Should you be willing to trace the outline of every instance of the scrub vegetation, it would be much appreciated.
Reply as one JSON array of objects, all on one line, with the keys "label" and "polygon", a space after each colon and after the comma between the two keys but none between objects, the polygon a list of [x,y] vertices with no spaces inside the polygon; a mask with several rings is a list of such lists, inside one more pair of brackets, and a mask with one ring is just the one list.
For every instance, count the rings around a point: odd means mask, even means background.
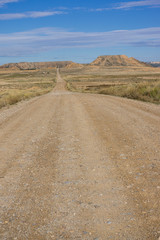
[{"label": "scrub vegetation", "polygon": [[70,73],[65,71],[64,69],[62,73],[64,78],[67,82],[67,88],[72,91],[76,91],[86,93],[91,93],[112,95],[117,96],[140,100],[155,103],[160,103],[160,69],[156,69],[150,68],[151,69],[143,68],[127,68],[122,67],[118,68],[106,68],[98,69],[90,72],[88,67],[86,70],[74,70]]},{"label": "scrub vegetation", "polygon": [[51,91],[55,85],[56,79],[56,70],[44,71],[39,71],[35,70],[37,71],[1,71],[0,74],[0,108],[1,108],[8,105],[14,104],[22,100],[28,99],[32,97],[39,96],[43,94],[45,94]]}]

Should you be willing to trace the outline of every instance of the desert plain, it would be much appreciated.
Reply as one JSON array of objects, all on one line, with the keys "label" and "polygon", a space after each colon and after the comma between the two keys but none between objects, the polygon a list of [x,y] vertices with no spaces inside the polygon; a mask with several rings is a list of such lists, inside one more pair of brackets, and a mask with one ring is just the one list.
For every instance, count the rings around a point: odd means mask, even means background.
[{"label": "desert plain", "polygon": [[102,58],[91,64],[85,65],[71,63],[44,67],[31,66],[27,70],[28,66],[0,68],[0,209],[0,239],[37,240],[51,239],[116,240],[160,240],[160,129],[160,68],[155,68],[143,63],[139,63],[132,59],[128,60],[125,56],[109,59]]}]

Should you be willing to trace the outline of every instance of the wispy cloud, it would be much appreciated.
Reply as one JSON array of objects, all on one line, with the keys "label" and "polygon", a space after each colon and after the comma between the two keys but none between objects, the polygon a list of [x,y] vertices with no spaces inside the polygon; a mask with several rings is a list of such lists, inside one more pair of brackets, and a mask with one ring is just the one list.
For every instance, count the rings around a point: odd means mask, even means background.
[{"label": "wispy cloud", "polygon": [[128,9],[138,7],[155,7],[160,6],[160,0],[143,0],[141,1],[136,1],[122,2],[118,4],[114,7],[111,9]]},{"label": "wispy cloud", "polygon": [[31,31],[21,32],[6,34],[0,34],[0,56],[25,56],[60,48],[82,48],[102,47],[125,46],[131,46],[154,47],[160,47],[160,27],[156,28],[150,28],[130,30],[121,30],[105,32],[89,32],[91,33],[83,32],[71,32],[60,29],[50,28],[45,28],[35,29]]},{"label": "wispy cloud", "polygon": [[59,11],[43,11],[45,12],[41,11],[43,12],[39,11],[35,11],[33,12],[17,13],[4,14],[0,14],[0,20],[11,20],[15,19],[30,18],[37,18],[50,16],[55,15],[66,14],[65,12]]},{"label": "wispy cloud", "polygon": [[[152,8],[160,7],[160,0],[142,0],[140,1],[136,1],[120,2],[116,4],[109,5],[108,7],[91,8],[83,7],[76,7],[70,8],[60,7],[62,8],[61,9],[71,11],[81,11],[98,12],[114,10],[129,10],[133,8],[143,7],[147,7]],[[60,8],[56,8],[59,9],[60,9]]]},{"label": "wispy cloud", "polygon": [[0,0],[0,7],[2,7],[6,4],[14,2],[18,2],[20,0]]},{"label": "wispy cloud", "polygon": [[83,10],[93,12],[99,12],[113,10],[128,10],[133,8],[142,7],[148,7],[152,8],[156,7],[160,7],[160,0],[143,0],[141,1],[136,1],[122,2],[118,2],[120,3],[113,5],[108,6],[110,7],[103,7],[87,9],[88,8],[73,8],[76,10]]},{"label": "wispy cloud", "polygon": [[88,11],[93,12],[99,12],[111,10],[114,8],[91,8],[93,9],[88,9]]}]

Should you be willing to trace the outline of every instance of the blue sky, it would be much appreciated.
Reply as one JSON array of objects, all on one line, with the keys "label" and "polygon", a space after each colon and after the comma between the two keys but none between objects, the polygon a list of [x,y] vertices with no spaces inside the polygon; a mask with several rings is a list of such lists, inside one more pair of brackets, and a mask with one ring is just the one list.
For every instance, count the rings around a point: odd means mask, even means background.
[{"label": "blue sky", "polygon": [[124,54],[130,57],[131,56],[143,61],[160,61],[160,0],[138,0],[134,1],[120,0],[67,0],[47,0],[43,1],[37,0],[0,0],[0,64],[11,62],[32,61],[55,61],[72,60],[76,62],[90,62],[100,55],[109,55]]}]

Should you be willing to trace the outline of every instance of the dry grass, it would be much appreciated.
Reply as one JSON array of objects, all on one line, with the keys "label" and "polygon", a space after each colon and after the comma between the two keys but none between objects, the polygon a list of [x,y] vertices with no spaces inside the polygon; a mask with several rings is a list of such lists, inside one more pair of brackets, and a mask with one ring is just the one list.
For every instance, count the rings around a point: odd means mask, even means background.
[{"label": "dry grass", "polygon": [[1,108],[8,105],[14,104],[22,100],[41,95],[47,93],[52,90],[55,84],[56,80],[56,71],[54,70],[50,71],[46,70],[48,71],[6,71],[0,72],[0,108]]},{"label": "dry grass", "polygon": [[74,69],[70,73],[65,70],[61,73],[63,77],[67,82],[67,86],[69,90],[81,92],[86,93],[96,93],[103,94],[112,95],[145,101],[155,103],[160,103],[160,69],[144,68],[134,68],[128,69],[120,67],[121,68],[109,68],[95,69],[93,70],[88,68],[79,70]]},{"label": "dry grass", "polygon": [[150,81],[152,82],[145,82],[137,84],[130,84],[126,85],[114,86],[103,88],[98,90],[98,93],[103,94],[113,95],[123,97],[127,97],[127,98],[140,100],[155,103],[160,103],[160,81],[156,82],[154,81]]},{"label": "dry grass", "polygon": [[[86,66],[85,68],[79,69],[61,69],[60,74],[61,72],[62,78],[66,80],[68,89],[72,91],[95,93],[113,95],[146,101],[157,103],[160,103],[160,69],[142,68],[127,68],[122,67],[102,68],[90,67]],[[55,85],[56,79],[56,70],[34,70],[32,71],[0,71],[0,108],[9,105],[19,102],[19,101],[44,94],[52,90]]]}]

